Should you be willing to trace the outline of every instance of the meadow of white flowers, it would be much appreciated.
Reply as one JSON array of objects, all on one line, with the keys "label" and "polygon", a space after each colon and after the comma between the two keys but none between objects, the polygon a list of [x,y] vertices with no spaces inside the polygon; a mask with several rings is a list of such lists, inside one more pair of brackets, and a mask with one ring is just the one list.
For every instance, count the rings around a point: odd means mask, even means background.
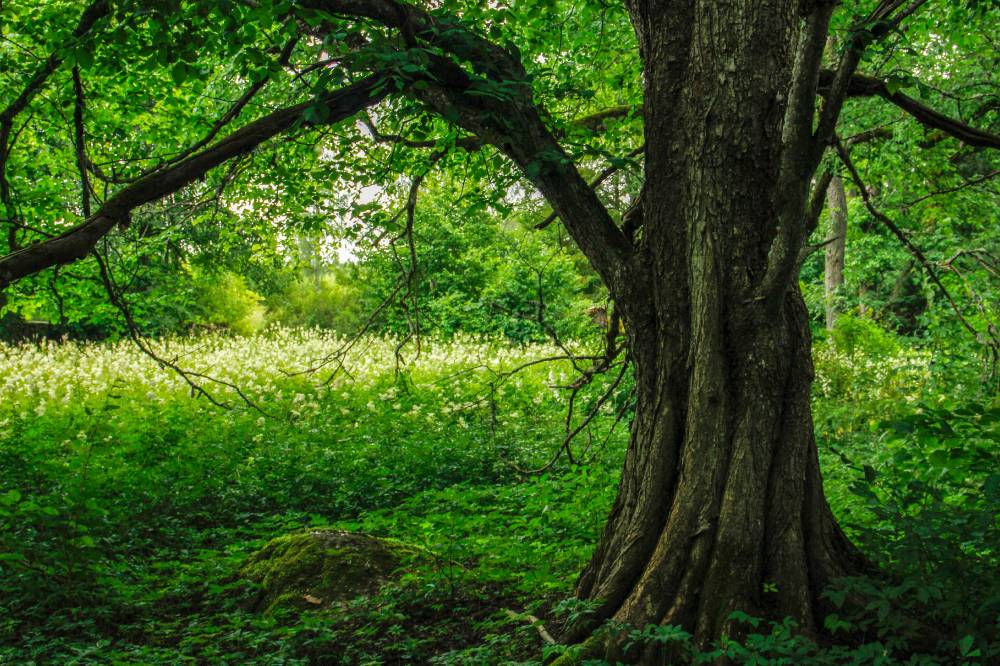
[{"label": "meadow of white flowers", "polygon": [[[459,336],[445,342],[423,339],[418,350],[412,342],[402,350],[402,363],[397,367],[395,352],[400,341],[391,337],[370,336],[357,341],[340,360],[329,358],[345,347],[346,339],[318,330],[277,328],[251,338],[210,333],[195,337],[170,338],[150,343],[158,355],[186,370],[238,386],[249,398],[263,405],[285,402],[307,409],[318,394],[370,383],[401,370],[415,383],[432,392],[441,394],[450,386],[469,384],[469,376],[480,382],[532,359],[560,356],[563,352],[552,345],[510,346],[501,341]],[[0,343],[0,404],[3,410],[30,410],[38,415],[70,406],[91,396],[100,396],[116,386],[153,404],[189,395],[190,387],[178,373],[160,366],[128,339],[112,343],[49,342],[15,345]],[[232,403],[240,402],[235,390],[223,384],[191,376],[216,398]],[[568,368],[563,366],[549,372],[554,383],[566,383]],[[515,390],[525,379],[515,375],[508,383]],[[391,401],[392,391],[377,397]],[[448,409],[460,409],[461,404],[451,404]],[[333,381],[326,381],[336,369]],[[461,373],[448,379],[448,373]]]},{"label": "meadow of white flowers", "polygon": [[410,447],[412,456],[443,441],[457,447],[514,446],[510,454],[529,461],[543,460],[560,440],[566,403],[565,386],[575,374],[569,361],[540,363],[508,377],[502,373],[535,360],[561,357],[565,352],[550,344],[515,346],[504,341],[460,336],[444,341],[427,338],[403,347],[401,362],[396,357],[399,339],[367,335],[339,355],[349,341],[324,331],[275,328],[263,334],[245,338],[217,333],[150,341],[157,354],[192,374],[188,377],[229,409],[222,409],[194,392],[178,372],[162,367],[128,340],[110,343],[54,342],[0,346],[0,446],[42,446],[50,457],[87,455],[91,441],[101,441],[121,450],[145,450],[160,433],[179,428],[192,446],[219,446],[229,450],[241,441],[256,447],[301,445],[326,451]]},{"label": "meadow of white flowers", "polygon": [[[25,418],[67,422],[75,414],[75,423],[64,423],[58,430],[73,430],[99,412],[107,423],[128,427],[155,418],[168,407],[192,418],[222,424],[256,418],[260,427],[269,415],[302,427],[365,431],[376,420],[389,420],[408,428],[468,428],[470,420],[490,418],[498,428],[510,424],[524,431],[546,418],[555,423],[565,406],[565,387],[576,374],[567,360],[537,364],[498,382],[503,372],[535,360],[560,357],[564,352],[552,344],[512,345],[502,340],[460,336],[444,341],[427,338],[405,345],[397,361],[397,338],[368,335],[351,345],[342,337],[320,330],[276,328],[250,338],[214,333],[150,341],[158,355],[197,375],[189,377],[218,400],[234,408],[227,412],[202,398],[192,399],[192,387],[172,369],[162,367],[128,340],[110,343],[53,342],[13,345],[0,343],[0,435]],[[904,349],[888,357],[845,353],[829,343],[816,346],[816,396],[825,401],[914,400],[931,374],[930,353]],[[260,415],[231,388],[236,387],[264,413]],[[495,411],[489,401],[496,401],[501,407]],[[545,437],[552,438],[552,422]],[[117,412],[106,411],[111,402]],[[250,435],[258,442],[262,434]],[[609,403],[603,411],[614,411]]]}]

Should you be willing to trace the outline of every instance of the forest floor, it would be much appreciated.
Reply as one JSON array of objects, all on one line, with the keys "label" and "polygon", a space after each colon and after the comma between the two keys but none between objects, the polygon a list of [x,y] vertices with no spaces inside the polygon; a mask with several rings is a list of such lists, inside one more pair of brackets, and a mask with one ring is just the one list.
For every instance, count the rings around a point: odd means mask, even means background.
[{"label": "forest floor", "polygon": [[[240,387],[248,402],[225,385],[191,377],[227,408],[216,406],[127,343],[0,346],[0,664],[474,664],[537,663],[564,647],[545,643],[528,613],[553,630],[588,609],[570,599],[576,574],[586,562],[613,498],[628,429],[615,416],[628,408],[625,385],[574,446],[590,463],[572,466],[562,459],[543,475],[526,475],[518,469],[544,464],[564,437],[567,395],[559,388],[576,376],[569,361],[533,365],[510,377],[504,371],[560,351],[544,345],[515,347],[493,340],[424,341],[420,355],[397,367],[393,339],[365,338],[340,360],[303,375],[343,343],[331,335],[281,329],[249,340],[215,335],[158,342],[164,358]],[[871,331],[817,345],[816,422],[830,502],[846,528],[875,559],[898,575],[893,588],[849,580],[832,597],[859,590],[873,600],[865,615],[827,619],[827,627],[865,635],[865,643],[837,649],[807,645],[784,626],[763,626],[748,645],[727,647],[735,657],[752,653],[796,663],[833,663],[822,659],[901,660],[914,629],[905,622],[914,605],[950,633],[926,663],[988,663],[997,646],[998,539],[1000,404],[976,383],[975,373]],[[322,527],[392,538],[419,553],[375,594],[333,605],[292,604],[260,609],[260,587],[240,571],[270,539]],[[599,380],[577,400],[579,420],[611,379]],[[638,630],[635,640],[684,640],[677,635]]]}]

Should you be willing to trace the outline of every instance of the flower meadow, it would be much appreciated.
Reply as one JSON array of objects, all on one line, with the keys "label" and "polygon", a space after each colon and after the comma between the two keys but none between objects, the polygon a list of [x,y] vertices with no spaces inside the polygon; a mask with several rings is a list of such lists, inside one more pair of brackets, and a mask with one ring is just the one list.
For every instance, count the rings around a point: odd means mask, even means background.
[{"label": "flower meadow", "polygon": [[[528,368],[509,377],[504,373],[529,361],[560,357],[566,352],[550,345],[509,346],[499,341],[458,337],[446,342],[426,340],[400,348],[399,339],[372,336],[355,342],[315,330],[274,329],[263,335],[248,338],[211,335],[154,342],[156,354],[187,372],[189,378],[159,364],[129,341],[105,344],[47,342],[36,346],[0,346],[0,431],[5,439],[29,437],[52,446],[56,455],[86,452],[95,462],[122,454],[124,444],[147,449],[153,441],[168,449],[196,444],[203,454],[244,453],[231,463],[262,464],[277,441],[291,442],[322,457],[349,456],[356,461],[361,450],[381,464],[396,454],[430,456],[418,472],[442,479],[459,470],[463,461],[502,467],[494,454],[503,430],[504,449],[517,440],[517,458],[530,461],[547,456],[564,401],[559,386],[569,383],[573,366],[557,360]],[[469,439],[460,446],[442,446],[458,433]]]},{"label": "flower meadow", "polygon": [[[589,464],[570,464],[564,456],[541,475],[523,472],[547,462],[565,437],[568,390],[578,371],[557,346],[461,336],[413,341],[371,335],[354,342],[317,330],[275,328],[253,338],[214,333],[149,341],[158,356],[179,367],[221,407],[129,342],[0,344],[0,664],[216,663],[291,664],[479,664],[536,663],[544,647],[531,623],[516,619],[525,611],[553,623],[584,610],[565,602],[611,507],[627,436],[628,380],[573,443]],[[816,345],[815,416],[828,497],[847,531],[911,590],[919,590],[948,624],[960,622],[978,650],[990,649],[999,595],[988,572],[997,566],[997,446],[1000,412],[994,397],[942,390],[933,352],[880,341],[877,355],[867,341],[830,338]],[[269,539],[321,525],[391,537],[433,556],[373,597],[339,608],[262,612],[253,605],[254,585],[239,576],[241,568]],[[852,593],[872,596],[870,616],[837,618],[892,653],[907,636],[900,594],[853,580]],[[579,423],[613,379],[608,375],[579,394],[573,423]],[[788,637],[768,643],[776,653],[803,647]]]},{"label": "flower meadow", "polygon": [[[391,337],[370,337],[354,342],[320,330],[275,328],[265,334],[249,338],[214,335],[186,338],[169,338],[153,343],[157,355],[193,373],[200,373],[213,378],[199,382],[222,400],[240,402],[236,391],[211,380],[220,380],[236,386],[261,406],[296,417],[319,407],[320,401],[337,397],[347,400],[360,386],[378,386],[387,378],[404,371],[413,385],[429,379],[419,393],[424,396],[461,395],[483,379],[478,374],[499,374],[526,360],[563,355],[563,351],[552,345],[509,346],[502,342],[459,336],[445,343],[424,340],[418,349],[414,343],[401,350],[401,366],[394,363],[399,340]],[[75,406],[96,405],[112,385],[120,384],[130,397],[152,407],[187,397],[189,385],[179,374],[163,368],[128,340],[104,344],[47,341],[37,345],[0,345],[3,379],[0,389],[5,411],[18,412],[30,407],[39,417],[51,408],[64,413]],[[394,410],[399,411],[398,390],[376,396],[379,402],[390,402]],[[548,378],[564,384],[568,379],[567,367],[559,367]],[[457,411],[468,406],[442,401],[445,411]],[[509,386],[516,391],[526,379],[516,375]],[[347,347],[343,360],[330,358]],[[185,405],[196,411],[208,404]],[[457,377],[443,377],[450,368]],[[339,368],[332,381],[328,377]]]}]

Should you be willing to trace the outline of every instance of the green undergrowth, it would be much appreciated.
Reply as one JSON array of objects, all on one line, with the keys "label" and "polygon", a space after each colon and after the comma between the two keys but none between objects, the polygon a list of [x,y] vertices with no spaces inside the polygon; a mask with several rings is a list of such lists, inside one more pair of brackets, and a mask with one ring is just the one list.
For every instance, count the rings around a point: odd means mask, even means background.
[{"label": "green undergrowth", "polygon": [[[613,403],[578,447],[602,452],[585,468],[559,462],[543,475],[522,475],[517,468],[544,463],[564,432],[565,394],[553,388],[573,375],[568,365],[539,365],[503,382],[502,370],[555,352],[544,347],[512,347],[488,340],[428,341],[421,357],[397,373],[390,340],[372,339],[353,352],[338,376],[293,374],[335,348],[338,341],[310,332],[282,331],[250,340],[212,335],[167,344],[194,369],[238,384],[264,415],[221,386],[205,386],[232,409],[215,408],[126,345],[0,347],[0,626],[0,664],[538,664],[571,648],[543,643],[529,613],[553,631],[587,613],[586,605],[565,601],[592,548],[614,496],[627,429],[619,426],[605,443],[620,405]],[[738,618],[749,626],[744,639],[715,646],[739,663],[987,663],[996,657],[1000,593],[998,547],[1000,404],[977,384],[973,373],[946,376],[931,353],[882,336],[870,343],[863,331],[848,342],[834,337],[817,345],[816,423],[830,503],[850,534],[889,574],[887,581],[851,580],[828,592],[832,601],[862,594],[868,607],[823,619],[845,645],[811,644],[787,624]],[[331,544],[315,550],[301,536],[332,531],[366,535],[391,545],[391,557],[378,562]],[[639,643],[676,643],[691,661],[700,658],[678,628],[613,628]],[[577,406],[584,410],[602,388],[595,387]]]}]

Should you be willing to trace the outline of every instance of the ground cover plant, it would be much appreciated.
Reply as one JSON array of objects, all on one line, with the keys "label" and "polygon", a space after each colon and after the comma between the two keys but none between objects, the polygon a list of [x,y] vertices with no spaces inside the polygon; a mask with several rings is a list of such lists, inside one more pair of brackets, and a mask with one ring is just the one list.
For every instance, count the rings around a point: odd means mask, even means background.
[{"label": "ground cover plant", "polygon": [[[263,416],[222,385],[214,390],[234,406],[228,411],[191,396],[189,386],[127,342],[2,346],[1,516],[0,659],[5,663],[533,663],[564,648],[545,644],[524,614],[542,618],[553,631],[572,613],[587,612],[568,603],[577,569],[590,553],[601,517],[610,507],[626,434],[613,434],[601,456],[585,468],[562,463],[543,475],[527,477],[516,470],[544,461],[563,433],[566,392],[551,387],[567,382],[574,372],[566,361],[533,366],[502,384],[490,390],[504,370],[557,352],[547,345],[513,346],[500,340],[426,341],[422,353],[400,375],[392,359],[393,338],[365,338],[330,384],[292,373],[344,342],[330,333],[280,329],[249,339],[216,334],[164,341],[163,347],[198,369],[235,383],[270,413]],[[850,348],[832,338],[818,348],[817,414],[829,492],[836,513],[898,580],[892,585],[858,579],[829,594],[864,593],[870,600],[866,614],[826,618],[843,636],[862,631],[865,648],[810,645],[785,626],[761,626],[760,638],[721,647],[733,655],[821,663],[843,660],[892,662],[917,651],[930,663],[988,663],[997,648],[997,504],[996,439],[1000,433],[1000,404],[948,391],[936,383],[932,355],[906,348],[893,337],[870,332]],[[272,539],[324,526],[399,539],[427,554],[379,594],[336,608],[290,607],[264,611],[253,604],[260,587],[239,574],[256,551]],[[905,611],[911,602],[948,629],[929,642]],[[633,627],[634,641],[684,643],[685,633]],[[612,409],[594,426],[599,439],[614,421]]]},{"label": "ground cover plant", "polygon": [[[371,519],[371,512],[412,503],[404,529],[394,529],[388,515],[364,528],[397,536],[462,565],[438,568],[412,586],[416,597],[445,617],[461,603],[485,604],[495,589],[516,583],[506,597],[565,587],[567,577],[586,551],[595,525],[583,521],[562,501],[579,486],[599,510],[611,489],[542,481],[519,487],[511,460],[530,467],[549,454],[549,444],[562,430],[562,415],[549,384],[568,381],[568,365],[537,366],[489,390],[498,373],[523,361],[556,353],[545,345],[517,348],[500,341],[457,340],[426,344],[419,359],[397,376],[391,339],[364,339],[335,381],[323,385],[312,376],[286,377],[344,342],[327,333],[280,330],[249,340],[214,335],[166,342],[171,353],[238,385],[270,412],[265,416],[243,403],[228,411],[192,397],[186,384],[125,342],[114,345],[70,344],[3,347],[2,451],[3,659],[100,663],[114,658],[169,663],[179,654],[189,658],[264,659],[291,631],[271,619],[240,611],[240,595],[229,581],[241,561],[267,540],[304,526]],[[405,626],[380,644],[406,657]],[[397,611],[387,611],[370,622],[396,621]],[[537,503],[551,507],[537,516],[523,509]],[[290,663],[309,654],[288,646]],[[492,396],[498,406],[495,424],[487,400]],[[413,636],[414,649],[433,637]],[[511,547],[526,538],[535,548]],[[504,598],[489,599],[490,610]]]}]

